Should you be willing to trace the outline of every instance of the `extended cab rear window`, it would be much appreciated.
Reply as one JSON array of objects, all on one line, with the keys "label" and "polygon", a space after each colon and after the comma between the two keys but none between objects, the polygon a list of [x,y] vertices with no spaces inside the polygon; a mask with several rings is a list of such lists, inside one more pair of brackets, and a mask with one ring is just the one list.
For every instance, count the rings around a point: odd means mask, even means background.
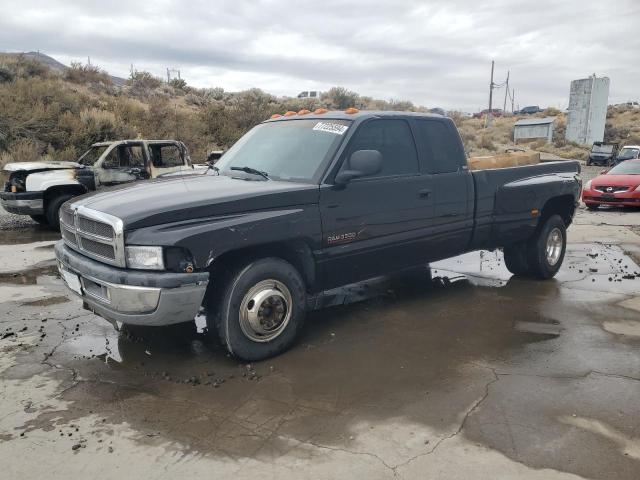
[{"label": "extended cab rear window", "polygon": [[466,159],[465,154],[457,134],[452,127],[439,120],[421,119],[417,119],[415,123],[417,132],[417,141],[420,148],[422,159],[422,163],[426,172],[434,174],[455,172],[465,165]]}]

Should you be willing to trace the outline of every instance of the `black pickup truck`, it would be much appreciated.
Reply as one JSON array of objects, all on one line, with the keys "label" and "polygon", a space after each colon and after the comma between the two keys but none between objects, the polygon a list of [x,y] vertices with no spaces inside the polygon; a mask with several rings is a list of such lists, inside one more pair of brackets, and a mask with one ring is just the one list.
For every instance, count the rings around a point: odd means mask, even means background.
[{"label": "black pickup truck", "polygon": [[204,308],[210,332],[216,332],[231,353],[245,360],[262,359],[288,349],[302,328],[305,312],[321,304],[322,293],[332,288],[479,249],[503,248],[507,267],[515,274],[545,280],[555,275],[564,259],[567,227],[571,224],[581,188],[578,162],[568,161],[470,172],[459,135],[451,120],[437,115],[391,112],[358,112],[352,109],[342,112],[290,113],[261,123],[245,135],[204,174],[172,179],[160,179],[70,200],[60,209],[61,240],[55,248],[61,274],[68,286],[82,298],[86,307],[113,323],[155,326],[190,321]]}]

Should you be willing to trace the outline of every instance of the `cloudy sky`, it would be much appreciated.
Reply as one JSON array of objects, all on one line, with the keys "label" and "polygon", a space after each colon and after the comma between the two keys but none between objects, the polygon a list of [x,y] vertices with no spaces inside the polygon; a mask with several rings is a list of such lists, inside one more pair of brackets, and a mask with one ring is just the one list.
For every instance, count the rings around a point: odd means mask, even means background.
[{"label": "cloudy sky", "polygon": [[[423,106],[472,111],[486,107],[491,59],[496,61],[496,83],[502,82],[510,69],[516,104],[567,107],[570,80],[594,74],[611,78],[610,103],[640,99],[640,0],[398,0],[338,1],[230,0],[188,1],[86,0],[0,0],[0,51],[42,51],[65,63],[90,60],[114,75],[126,77],[132,62],[136,68],[164,77],[167,67],[178,68],[189,84],[198,87],[220,86],[229,92],[256,86],[276,95],[294,95],[303,90],[325,90],[338,84],[366,95],[385,99],[410,100]],[[504,90],[496,92],[501,107]]]}]

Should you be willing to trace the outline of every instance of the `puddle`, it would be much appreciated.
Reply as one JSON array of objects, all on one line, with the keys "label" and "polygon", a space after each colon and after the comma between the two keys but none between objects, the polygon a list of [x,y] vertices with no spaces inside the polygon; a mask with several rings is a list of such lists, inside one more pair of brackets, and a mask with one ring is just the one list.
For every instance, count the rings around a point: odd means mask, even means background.
[{"label": "puddle", "polygon": [[[309,313],[300,338],[289,352],[249,365],[232,358],[208,332],[202,315],[192,324],[153,328],[126,327],[118,333],[108,322],[79,309],[78,302],[68,302],[54,289],[63,287],[52,266],[22,273],[0,275],[0,281],[16,289],[43,289],[49,297],[28,300],[28,306],[52,306],[58,318],[47,320],[46,350],[57,371],[70,370],[82,381],[62,394],[67,409],[35,418],[29,428],[55,429],[59,423],[79,422],[91,411],[108,423],[127,424],[144,444],[150,434],[204,456],[273,460],[291,451],[292,445],[312,441],[335,450],[359,451],[357,442],[383,425],[390,425],[389,432],[404,432],[408,438],[398,437],[379,455],[395,455],[397,445],[414,448],[409,456],[423,453],[441,439],[454,437],[463,417],[467,423],[460,438],[472,438],[475,444],[492,447],[526,465],[529,458],[518,457],[536,440],[538,423],[553,411],[553,425],[544,431],[555,450],[573,454],[578,466],[590,460],[588,452],[566,451],[581,440],[564,434],[575,426],[558,427],[558,411],[596,398],[600,412],[608,404],[607,389],[585,390],[570,402],[564,400],[576,387],[564,384],[566,375],[584,384],[584,371],[597,361],[621,368],[636,361],[625,342],[617,342],[615,350],[607,347],[612,337],[601,329],[599,320],[610,306],[601,299],[640,288],[634,272],[639,269],[618,247],[573,245],[557,279],[544,282],[513,278],[505,267],[501,252],[476,252],[433,264],[430,276],[422,269],[389,278],[383,277],[329,291],[319,300],[327,308]],[[631,322],[620,321],[608,326],[629,335]],[[496,395],[494,389],[519,381],[518,388]],[[427,448],[424,438],[413,444],[407,426],[431,442]],[[489,415],[470,437],[476,417]],[[602,311],[584,307],[588,300],[600,302]],[[43,351],[33,351],[34,362],[41,365]],[[495,381],[495,365],[508,372]],[[509,415],[522,416],[513,426]],[[536,382],[549,380],[544,390]],[[536,459],[535,466],[542,469],[544,462]],[[499,432],[488,440],[491,431]]]},{"label": "puddle", "polygon": [[60,239],[60,233],[43,227],[35,227],[26,229],[0,230],[0,245],[8,245],[27,244],[36,242],[51,241],[55,241]]}]

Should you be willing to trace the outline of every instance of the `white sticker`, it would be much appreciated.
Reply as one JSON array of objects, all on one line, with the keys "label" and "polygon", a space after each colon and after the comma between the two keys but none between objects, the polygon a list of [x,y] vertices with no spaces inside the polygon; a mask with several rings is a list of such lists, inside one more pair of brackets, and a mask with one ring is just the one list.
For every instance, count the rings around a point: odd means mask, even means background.
[{"label": "white sticker", "polygon": [[335,123],[322,122],[318,122],[313,128],[313,130],[321,131],[329,133],[335,133],[333,134],[343,135],[347,130],[349,126]]}]

